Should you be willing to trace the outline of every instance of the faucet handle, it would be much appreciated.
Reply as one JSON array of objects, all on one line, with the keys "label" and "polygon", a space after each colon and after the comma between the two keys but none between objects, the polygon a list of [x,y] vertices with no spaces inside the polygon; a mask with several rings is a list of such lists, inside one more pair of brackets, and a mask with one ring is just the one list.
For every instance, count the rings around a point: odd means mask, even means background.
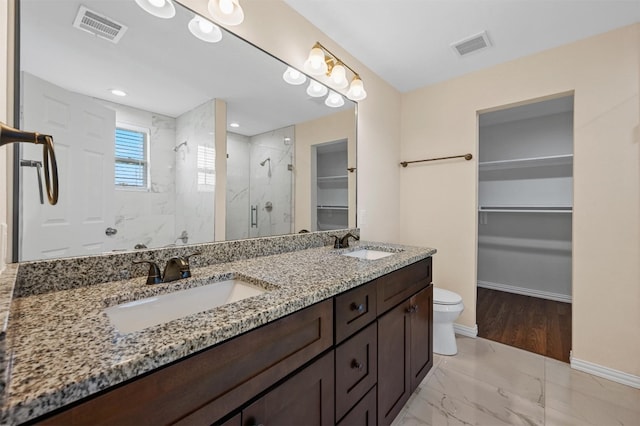
[{"label": "faucet handle", "polygon": [[338,249],[341,248],[341,245],[339,237],[335,235],[331,235],[328,237],[333,238],[334,238],[334,249]]},{"label": "faucet handle", "polygon": [[184,263],[181,264],[181,268],[180,270],[182,279],[183,278],[187,278],[191,277],[189,258],[193,256],[200,255],[203,253],[197,251],[184,256],[183,257]]},{"label": "faucet handle", "polygon": [[133,264],[149,264],[149,269],[146,284],[155,284],[162,283],[162,279],[161,275],[160,270],[156,262],[148,260],[143,260],[141,261],[133,261]]}]

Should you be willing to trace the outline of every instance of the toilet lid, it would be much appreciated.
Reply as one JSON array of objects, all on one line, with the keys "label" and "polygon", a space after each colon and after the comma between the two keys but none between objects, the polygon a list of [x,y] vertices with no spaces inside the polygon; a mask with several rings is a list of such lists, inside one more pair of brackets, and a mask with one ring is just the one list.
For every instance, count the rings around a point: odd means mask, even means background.
[{"label": "toilet lid", "polygon": [[439,288],[433,287],[433,297],[434,303],[439,304],[448,305],[457,304],[461,302],[462,300],[461,296],[454,292]]}]

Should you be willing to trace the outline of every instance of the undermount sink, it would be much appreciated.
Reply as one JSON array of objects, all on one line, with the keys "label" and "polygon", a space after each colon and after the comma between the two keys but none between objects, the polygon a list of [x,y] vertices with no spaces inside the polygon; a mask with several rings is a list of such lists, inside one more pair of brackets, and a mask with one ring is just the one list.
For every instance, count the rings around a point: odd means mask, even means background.
[{"label": "undermount sink", "polygon": [[260,295],[268,291],[250,283],[234,278],[183,290],[124,303],[106,308],[105,311],[111,322],[120,332],[127,333],[139,331],[152,326],[161,324],[248,298]]},{"label": "undermount sink", "polygon": [[377,250],[364,248],[365,249],[360,249],[345,253],[342,253],[342,255],[356,258],[366,260],[375,260],[391,256],[396,253],[390,252]]}]

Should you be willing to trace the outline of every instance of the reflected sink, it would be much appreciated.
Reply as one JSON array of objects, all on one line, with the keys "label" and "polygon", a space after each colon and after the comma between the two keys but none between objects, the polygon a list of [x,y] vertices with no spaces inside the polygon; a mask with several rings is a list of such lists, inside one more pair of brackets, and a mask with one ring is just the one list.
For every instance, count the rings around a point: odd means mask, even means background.
[{"label": "reflected sink", "polygon": [[356,258],[366,260],[375,260],[391,256],[396,253],[370,249],[359,249],[351,252],[343,253],[342,255]]},{"label": "reflected sink", "polygon": [[127,333],[139,331],[152,326],[164,323],[200,312],[206,311],[220,306],[263,294],[269,291],[238,279],[229,279],[210,284],[137,300],[106,308],[105,311],[111,322],[120,332]]}]

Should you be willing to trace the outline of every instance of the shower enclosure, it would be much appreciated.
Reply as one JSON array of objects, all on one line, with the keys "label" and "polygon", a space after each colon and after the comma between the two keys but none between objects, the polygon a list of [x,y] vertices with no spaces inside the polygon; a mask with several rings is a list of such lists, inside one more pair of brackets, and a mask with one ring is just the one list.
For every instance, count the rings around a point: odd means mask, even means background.
[{"label": "shower enclosure", "polygon": [[234,133],[227,133],[227,193],[226,240],[286,234],[293,232],[293,183],[294,127],[291,126],[248,137]]}]

